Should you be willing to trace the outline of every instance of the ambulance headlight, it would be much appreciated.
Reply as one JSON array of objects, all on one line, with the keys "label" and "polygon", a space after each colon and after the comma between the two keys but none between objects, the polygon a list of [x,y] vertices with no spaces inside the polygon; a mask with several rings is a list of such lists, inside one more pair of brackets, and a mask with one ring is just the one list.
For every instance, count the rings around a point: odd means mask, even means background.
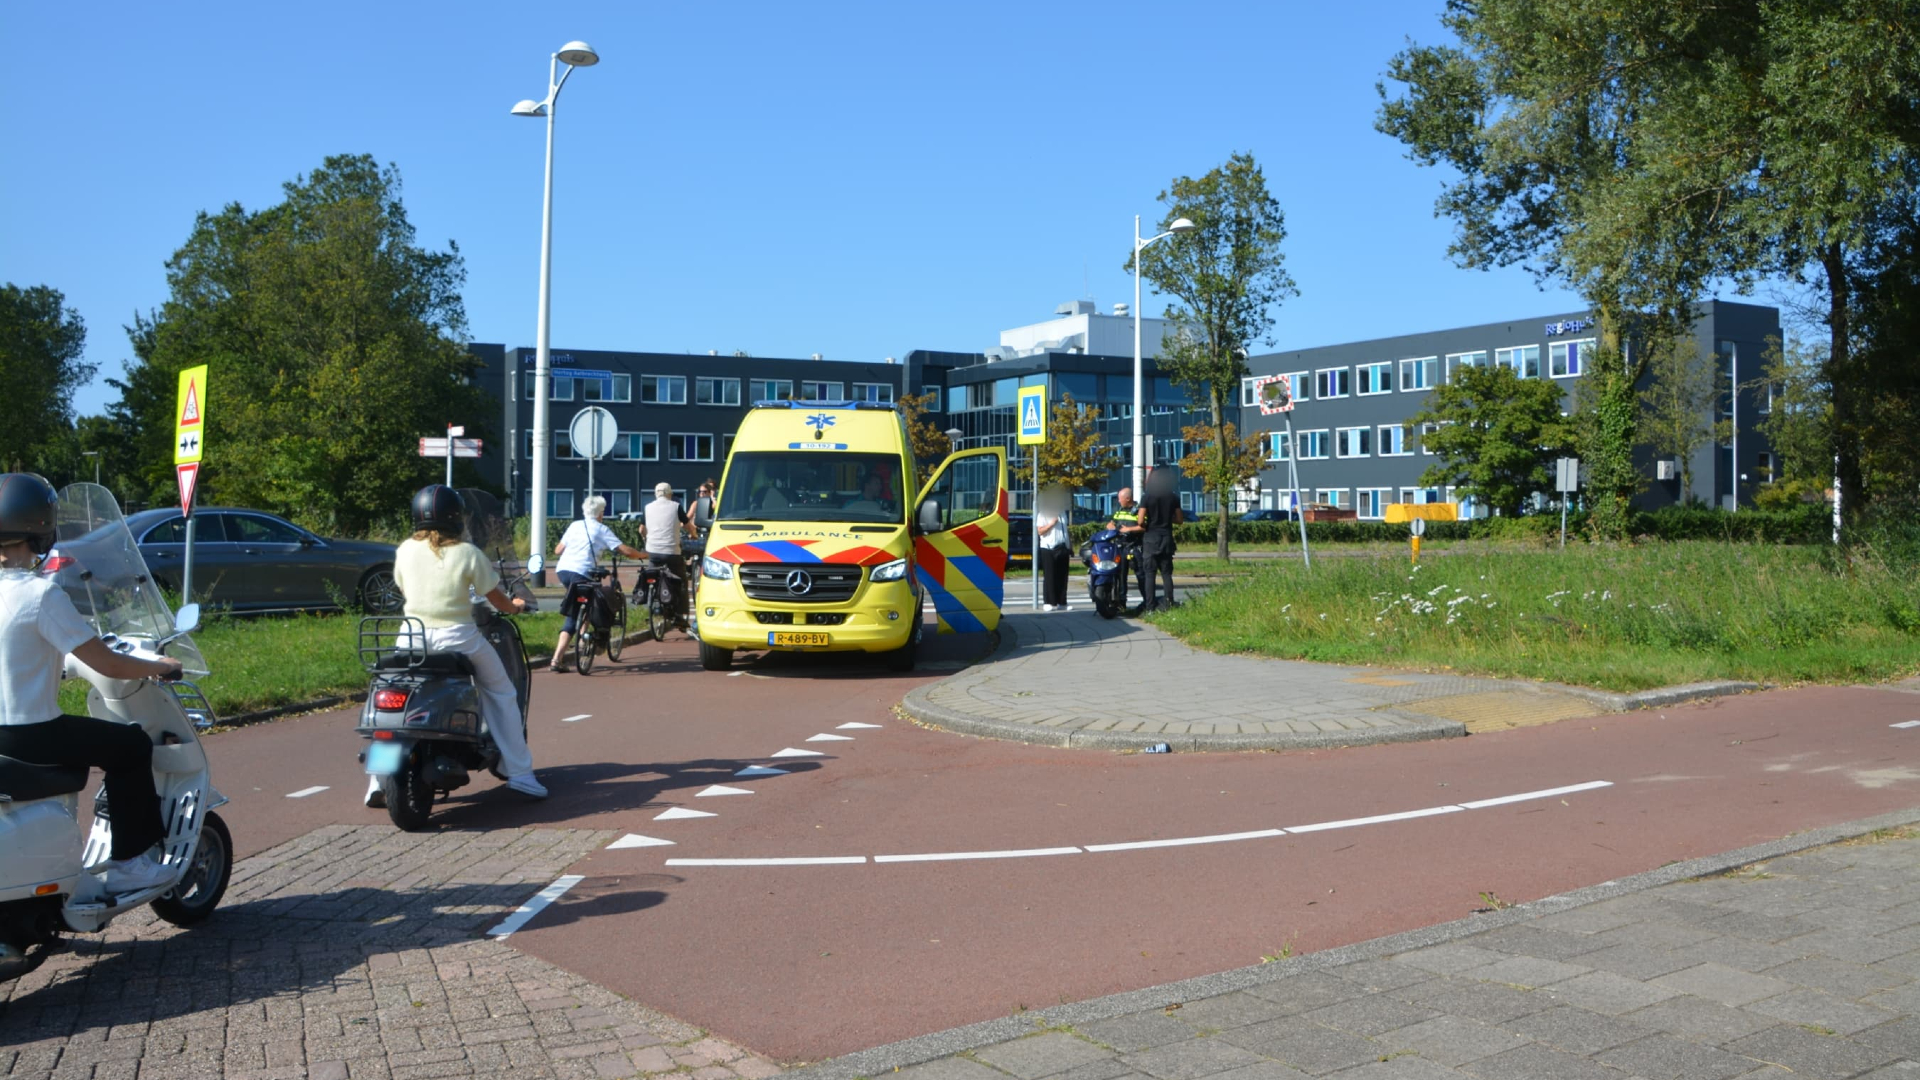
[{"label": "ambulance headlight", "polygon": [[871,580],[877,583],[898,581],[905,578],[908,567],[908,560],[903,558],[886,563],[874,568],[871,573]]},{"label": "ambulance headlight", "polygon": [[705,577],[718,580],[731,580],[734,575],[734,565],[710,556],[703,556],[702,565],[702,572]]}]

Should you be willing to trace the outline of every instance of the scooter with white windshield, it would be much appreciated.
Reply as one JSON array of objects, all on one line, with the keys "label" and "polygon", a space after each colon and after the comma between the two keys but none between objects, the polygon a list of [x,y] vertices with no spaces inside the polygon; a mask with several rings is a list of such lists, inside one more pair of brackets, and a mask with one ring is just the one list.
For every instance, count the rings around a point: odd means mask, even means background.
[{"label": "scooter with white windshield", "polygon": [[[192,926],[211,916],[231,876],[233,846],[228,828],[213,810],[228,801],[211,784],[207,758],[196,731],[212,723],[211,708],[192,682],[109,679],[69,656],[64,674],[86,681],[89,715],[139,725],[153,741],[152,766],[166,830],[161,862],[173,875],[157,886],[118,895],[108,894],[103,873],[112,844],[111,809],[102,790],[93,800],[91,828],[83,827],[79,803],[88,781],[88,769],[36,765],[0,756],[0,953],[0,983],[32,972],[56,946],[62,934],[99,932],[120,914],[144,904],[175,926]],[[55,580],[110,649],[150,660],[163,655],[180,660],[185,676],[206,675],[206,665],[190,636],[199,619],[198,605],[188,603],[172,614],[154,583],[111,493],[96,484],[74,484],[60,492],[58,538],[39,571]]]}]

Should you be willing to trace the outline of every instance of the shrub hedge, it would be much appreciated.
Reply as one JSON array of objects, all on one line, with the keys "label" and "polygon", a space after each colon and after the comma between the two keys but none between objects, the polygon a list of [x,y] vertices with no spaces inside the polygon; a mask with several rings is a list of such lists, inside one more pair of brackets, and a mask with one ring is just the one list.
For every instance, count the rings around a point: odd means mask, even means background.
[{"label": "shrub hedge", "polygon": [[[1634,536],[1663,541],[1700,540],[1784,544],[1818,544],[1830,540],[1830,519],[1824,506],[1810,506],[1781,511],[1745,509],[1733,513],[1704,507],[1670,507],[1632,515]],[[1559,516],[1542,514],[1512,518],[1491,518],[1451,522],[1428,522],[1425,537],[1429,540],[1490,539],[1512,541],[1558,541]],[[1375,521],[1307,522],[1309,543],[1401,543],[1408,538],[1408,525]],[[1300,536],[1295,522],[1236,522],[1229,523],[1230,544],[1296,545]],[[1210,516],[1175,526],[1175,543],[1186,548],[1213,544],[1216,534],[1216,522]],[[1569,514],[1567,526],[1570,539],[1584,537],[1587,516],[1582,512]],[[1091,537],[1096,525],[1073,526],[1072,535],[1076,545]]]}]

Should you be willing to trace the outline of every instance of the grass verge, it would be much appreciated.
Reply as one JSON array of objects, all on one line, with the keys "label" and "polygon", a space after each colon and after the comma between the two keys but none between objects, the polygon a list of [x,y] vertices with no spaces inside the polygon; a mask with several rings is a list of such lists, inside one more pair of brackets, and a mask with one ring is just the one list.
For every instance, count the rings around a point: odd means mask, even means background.
[{"label": "grass verge", "polygon": [[1540,679],[1626,692],[1717,678],[1777,683],[1870,681],[1920,671],[1920,584],[1911,572],[1865,556],[1844,564],[1829,549],[1680,541],[1624,548],[1580,547],[1561,552],[1461,550],[1413,569],[1400,557],[1330,559],[1306,569],[1294,561],[1256,566],[1248,575],[1223,580],[1181,608],[1155,617],[1156,623],[1196,647],[1222,652]]},{"label": "grass verge", "polygon": [[[364,690],[368,679],[357,654],[358,616],[305,614],[285,617],[212,618],[193,636],[213,673],[196,681],[220,718]],[[557,611],[515,617],[532,658],[551,654],[562,621]],[[86,714],[86,683],[71,679],[62,686],[60,704],[64,712]]]}]

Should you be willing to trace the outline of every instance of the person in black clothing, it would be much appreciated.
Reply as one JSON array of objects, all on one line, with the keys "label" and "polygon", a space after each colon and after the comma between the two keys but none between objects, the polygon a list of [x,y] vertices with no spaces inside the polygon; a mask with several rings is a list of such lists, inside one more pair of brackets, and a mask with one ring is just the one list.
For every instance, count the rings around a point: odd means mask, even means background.
[{"label": "person in black clothing", "polygon": [[[1142,547],[1144,570],[1142,612],[1175,606],[1172,563],[1175,550],[1173,527],[1184,519],[1176,486],[1177,478],[1165,469],[1156,469],[1150,475],[1146,485],[1148,493],[1142,505],[1142,516],[1145,529]],[[1166,594],[1164,600],[1156,600],[1156,572],[1163,582]]]}]

